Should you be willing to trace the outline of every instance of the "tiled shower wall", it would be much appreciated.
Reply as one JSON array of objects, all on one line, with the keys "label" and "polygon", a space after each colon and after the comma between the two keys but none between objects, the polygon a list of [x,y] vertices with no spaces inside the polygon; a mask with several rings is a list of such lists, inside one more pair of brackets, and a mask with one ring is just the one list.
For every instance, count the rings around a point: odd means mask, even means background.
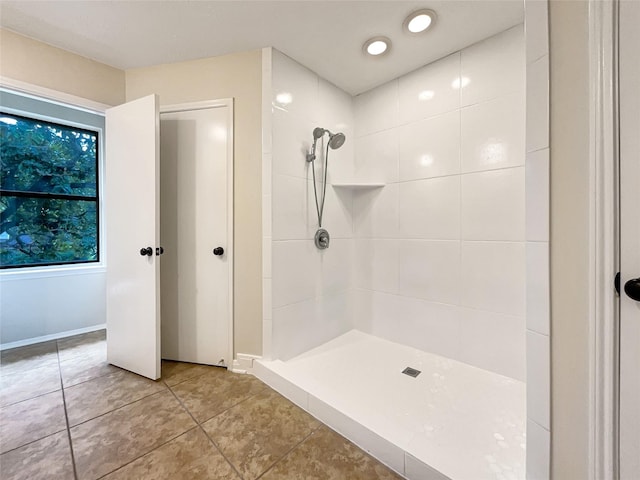
[{"label": "tiled shower wall", "polygon": [[355,98],[355,147],[354,180],[359,181],[379,181],[387,184],[381,188],[354,190],[353,210],[355,254],[355,325],[360,330],[522,380],[525,379],[526,250],[525,237],[525,51],[523,26],[517,26],[361,95]]},{"label": "tiled shower wall", "polygon": [[[331,248],[321,251],[315,247],[313,239],[318,226],[314,197],[311,164],[304,159],[311,146],[313,129],[319,127],[346,134],[347,142],[338,150],[330,150],[328,183],[351,174],[354,148],[352,97],[278,51],[265,48],[264,59],[263,72],[270,80],[271,86],[265,86],[263,93],[265,108],[263,115],[264,147],[263,170],[272,172],[263,186],[265,236],[263,257],[270,257],[271,263],[264,266],[265,298],[271,298],[272,305],[266,304],[264,314],[265,358],[288,359],[325,342],[353,328],[352,287],[353,230],[351,217],[352,195],[350,191],[344,191],[327,186],[323,225],[331,234]],[[317,152],[316,175],[324,175],[320,165],[325,153],[324,144],[319,142]]]}]

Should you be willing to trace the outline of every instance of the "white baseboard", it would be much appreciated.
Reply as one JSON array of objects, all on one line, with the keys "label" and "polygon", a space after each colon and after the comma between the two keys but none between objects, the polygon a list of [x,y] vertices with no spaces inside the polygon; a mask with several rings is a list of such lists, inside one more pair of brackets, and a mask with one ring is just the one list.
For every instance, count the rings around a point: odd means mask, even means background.
[{"label": "white baseboard", "polygon": [[106,329],[106,323],[92,326],[48,335],[31,338],[8,343],[0,344],[0,351],[23,346],[64,338],[76,335]]},{"label": "white baseboard", "polygon": [[259,360],[263,357],[254,355],[244,354],[239,353],[233,361],[231,369],[234,373],[252,373],[254,360]]}]

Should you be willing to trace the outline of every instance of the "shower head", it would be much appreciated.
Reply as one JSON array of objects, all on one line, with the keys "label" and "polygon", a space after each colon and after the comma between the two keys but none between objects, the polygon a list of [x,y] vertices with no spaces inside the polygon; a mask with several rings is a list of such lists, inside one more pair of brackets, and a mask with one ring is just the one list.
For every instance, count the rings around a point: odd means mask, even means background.
[{"label": "shower head", "polygon": [[339,132],[334,134],[329,133],[330,136],[328,144],[332,149],[337,149],[339,148],[345,143],[346,137],[343,133]]}]

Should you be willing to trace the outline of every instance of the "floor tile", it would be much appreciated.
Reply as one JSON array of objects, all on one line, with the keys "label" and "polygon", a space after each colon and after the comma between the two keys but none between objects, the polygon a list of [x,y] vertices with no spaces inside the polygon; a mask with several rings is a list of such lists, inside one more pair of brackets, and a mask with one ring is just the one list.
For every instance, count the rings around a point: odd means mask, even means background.
[{"label": "floor tile", "polygon": [[231,480],[240,478],[221,454],[211,443],[204,433],[199,427],[195,427],[186,433],[103,478],[107,480],[197,480],[218,479]]},{"label": "floor tile", "polygon": [[22,372],[17,372],[5,375],[0,375],[0,406],[4,406],[22,401],[31,398],[61,389],[60,380],[60,371],[57,363],[32,369]]},{"label": "floor tile", "polygon": [[167,385],[172,386],[187,380],[209,372],[210,370],[215,369],[219,370],[221,368],[211,366],[192,363],[188,363],[165,360],[162,360],[162,379]]},{"label": "floor tile", "polygon": [[71,435],[78,476],[81,479],[93,479],[98,478],[126,464],[185,432],[196,424],[175,398],[171,392],[163,391],[71,428]]},{"label": "floor tile", "polygon": [[61,480],[74,480],[74,475],[68,437],[68,433],[63,431],[4,454],[0,455],[0,462],[3,480],[48,480],[52,479]]},{"label": "floor tile", "polygon": [[87,381],[71,387],[65,388],[65,398],[70,426],[73,426],[106,413],[167,388],[162,382],[156,382],[132,373],[123,370],[119,371]]},{"label": "floor tile", "polygon": [[61,360],[65,360],[71,357],[79,355],[96,348],[104,348],[106,351],[106,330],[99,330],[96,331],[57,340],[58,348]]},{"label": "floor tile", "polygon": [[324,426],[317,430],[283,459],[279,462],[261,478],[265,480],[295,479],[316,480],[341,480],[346,479],[355,480],[394,479],[401,479],[401,477],[338,434]]},{"label": "floor tile", "polygon": [[52,434],[66,429],[66,424],[63,399],[61,390],[0,408],[0,453],[3,453]]},{"label": "floor tile", "polygon": [[35,368],[57,364],[58,361],[56,341],[52,341],[6,350],[0,352],[0,374],[5,375],[15,373],[24,372]]},{"label": "floor tile", "polygon": [[245,480],[254,480],[321,424],[318,421],[298,407],[269,388],[206,422],[203,427],[225,456],[236,468]]},{"label": "floor tile", "polygon": [[78,351],[75,356],[67,357],[63,360],[61,355],[60,367],[63,383],[65,387],[76,385],[85,381],[121,370],[107,362],[106,348],[100,348],[96,347],[82,351]]},{"label": "floor tile", "polygon": [[264,389],[266,385],[256,378],[250,375],[236,374],[221,368],[217,368],[204,374],[176,385],[171,388],[196,420],[201,423],[205,421]]}]

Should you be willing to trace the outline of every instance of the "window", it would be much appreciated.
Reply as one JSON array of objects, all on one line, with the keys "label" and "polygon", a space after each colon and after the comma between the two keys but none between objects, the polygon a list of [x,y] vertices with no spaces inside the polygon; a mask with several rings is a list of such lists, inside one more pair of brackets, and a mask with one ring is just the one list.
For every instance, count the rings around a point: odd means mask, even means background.
[{"label": "window", "polygon": [[98,157],[100,150],[100,131],[28,116],[22,111],[18,114],[5,110],[0,112],[0,268],[7,268],[99,262],[99,220]]}]

